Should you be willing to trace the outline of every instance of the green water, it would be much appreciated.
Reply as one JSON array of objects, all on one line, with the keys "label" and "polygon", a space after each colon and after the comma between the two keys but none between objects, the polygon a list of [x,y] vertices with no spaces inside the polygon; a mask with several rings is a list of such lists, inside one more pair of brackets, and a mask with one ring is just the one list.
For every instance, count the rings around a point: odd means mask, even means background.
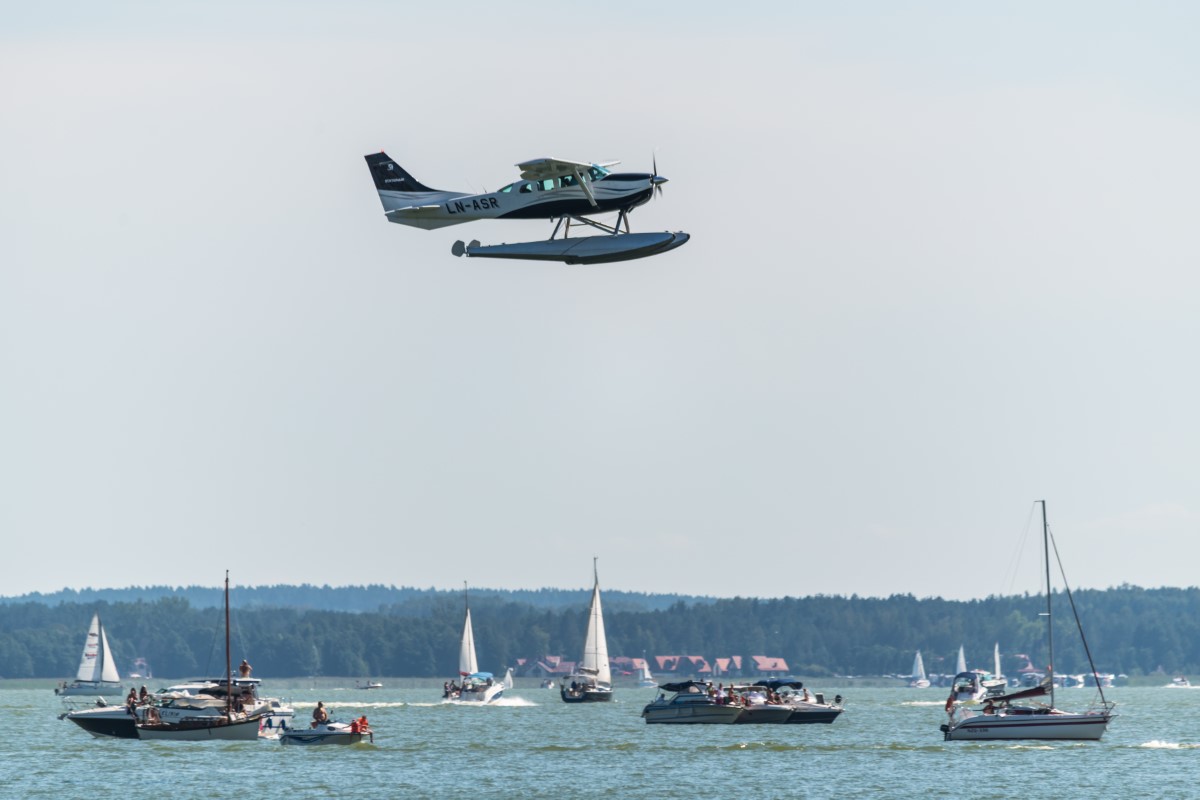
[{"label": "green water", "polygon": [[[553,691],[518,685],[499,705],[483,707],[440,703],[440,682],[385,680],[385,689],[368,691],[295,681],[266,681],[265,692],[290,698],[302,722],[322,699],[337,720],[367,714],[377,735],[374,746],[289,748],[272,741],[244,743],[165,743],[94,739],[72,723],[55,719],[62,706],[49,688],[7,688],[0,684],[0,709],[9,725],[0,740],[0,798],[326,798],[353,795],[357,798],[775,798],[794,797],[947,798],[1200,797],[1200,689],[1124,688],[1111,692],[1119,715],[1099,743],[943,743],[938,727],[944,720],[942,690],[817,687],[847,697],[847,712],[831,725],[777,726],[646,726],[638,714],[655,690],[618,688],[615,703],[566,706]],[[1092,695],[1083,689],[1059,692],[1059,707],[1081,711]]]}]

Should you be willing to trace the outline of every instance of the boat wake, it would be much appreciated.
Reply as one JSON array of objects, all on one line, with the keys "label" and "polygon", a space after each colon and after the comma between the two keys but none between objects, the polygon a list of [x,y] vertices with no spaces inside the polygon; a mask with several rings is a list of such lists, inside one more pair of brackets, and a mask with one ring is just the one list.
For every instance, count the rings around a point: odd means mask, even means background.
[{"label": "boat wake", "polygon": [[465,707],[537,707],[539,704],[532,701],[517,697],[501,697],[489,703],[483,703],[471,701],[444,700],[439,703],[430,705],[449,705]]},{"label": "boat wake", "polygon": [[[340,701],[323,702],[326,709],[347,708],[358,709],[369,708],[401,708],[410,705],[421,705],[402,702],[362,702]],[[309,708],[313,708],[318,704],[311,702],[302,702],[290,703],[294,709]]]},{"label": "boat wake", "polygon": [[905,701],[900,703],[901,706],[920,707],[934,707],[932,706],[944,707],[946,702],[944,698],[939,700],[929,701]]},{"label": "boat wake", "polygon": [[1187,744],[1183,744],[1176,742],[1169,742],[1158,740],[1154,740],[1140,745],[1138,747],[1145,749],[1187,750],[1200,748],[1200,744],[1193,743]]}]

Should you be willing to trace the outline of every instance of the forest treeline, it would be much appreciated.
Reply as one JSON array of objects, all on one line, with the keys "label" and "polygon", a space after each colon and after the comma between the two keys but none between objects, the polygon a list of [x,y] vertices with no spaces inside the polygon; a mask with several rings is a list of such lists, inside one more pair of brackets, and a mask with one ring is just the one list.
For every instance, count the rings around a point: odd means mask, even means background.
[{"label": "forest treeline", "polygon": [[[916,650],[921,649],[928,672],[951,672],[959,645],[965,646],[969,667],[990,668],[994,643],[999,642],[1008,674],[1026,662],[1014,654],[1028,654],[1038,667],[1046,665],[1045,598],[1031,595],[959,601],[898,595],[885,598],[818,596],[801,598],[679,600],[662,609],[614,608],[605,595],[605,619],[611,656],[701,655],[709,659],[733,655],[783,656],[794,673],[811,676],[907,674]],[[260,677],[339,676],[450,676],[455,674],[463,611],[463,598],[453,592],[417,591],[402,601],[359,612],[244,604],[233,612],[232,646],[234,662],[248,658]],[[75,674],[87,626],[93,613],[99,611],[123,675],[136,657],[144,657],[157,675],[182,678],[224,671],[223,613],[212,605],[197,607],[183,597],[165,596],[152,600],[43,603],[25,600],[0,604],[0,678],[68,678]],[[1156,671],[1200,673],[1200,589],[1122,587],[1077,591],[1074,597],[1099,671],[1140,675]],[[570,603],[533,605],[518,593],[494,592],[471,596],[472,619],[481,668],[499,673],[518,661],[550,654],[577,659],[586,627],[587,592],[568,592]],[[1055,595],[1056,670],[1064,672],[1085,672],[1087,663],[1066,598]]]}]

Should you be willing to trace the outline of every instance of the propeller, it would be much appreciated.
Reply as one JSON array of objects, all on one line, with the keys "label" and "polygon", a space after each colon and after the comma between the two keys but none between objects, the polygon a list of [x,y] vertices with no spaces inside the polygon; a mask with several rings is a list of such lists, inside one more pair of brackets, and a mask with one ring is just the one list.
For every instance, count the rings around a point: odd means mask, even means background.
[{"label": "propeller", "polygon": [[663,185],[669,180],[657,173],[656,152],[652,154],[652,175],[650,181],[654,188],[654,192],[657,197],[663,195]]}]

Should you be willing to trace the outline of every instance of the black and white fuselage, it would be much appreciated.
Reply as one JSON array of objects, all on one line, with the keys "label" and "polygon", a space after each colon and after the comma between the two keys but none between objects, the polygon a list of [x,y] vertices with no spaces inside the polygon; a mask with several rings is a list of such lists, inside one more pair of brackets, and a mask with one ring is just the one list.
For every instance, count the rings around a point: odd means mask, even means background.
[{"label": "black and white fuselage", "polygon": [[612,173],[600,165],[543,158],[522,164],[522,179],[493,192],[477,194],[435,190],[420,184],[383,152],[366,157],[388,221],[425,229],[433,229],[484,219],[556,219],[628,211],[650,200],[656,186],[667,181],[663,177],[646,173]]}]

